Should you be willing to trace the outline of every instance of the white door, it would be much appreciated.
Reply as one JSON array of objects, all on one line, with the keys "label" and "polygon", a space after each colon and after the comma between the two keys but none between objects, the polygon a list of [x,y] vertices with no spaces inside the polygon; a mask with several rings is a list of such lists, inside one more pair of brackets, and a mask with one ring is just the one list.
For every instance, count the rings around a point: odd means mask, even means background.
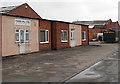
[{"label": "white door", "polygon": [[71,29],[71,43],[70,41],[71,45],[70,43],[71,47],[75,47],[75,29]]},{"label": "white door", "polygon": [[26,50],[25,47],[25,30],[24,29],[20,29],[20,52],[21,54],[26,52],[24,51]]}]

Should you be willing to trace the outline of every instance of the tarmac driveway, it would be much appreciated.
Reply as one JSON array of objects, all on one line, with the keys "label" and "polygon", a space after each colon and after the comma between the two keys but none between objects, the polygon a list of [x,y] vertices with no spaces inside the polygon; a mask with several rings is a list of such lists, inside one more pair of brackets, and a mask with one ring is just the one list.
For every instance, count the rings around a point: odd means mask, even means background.
[{"label": "tarmac driveway", "polygon": [[103,82],[108,82],[105,84],[112,84],[112,83],[116,84],[120,84],[120,73],[119,75],[120,70],[120,68],[119,70],[120,64],[119,66],[120,59],[118,55],[118,52],[117,52],[111,57],[109,57],[101,61],[100,61],[97,63],[93,65],[85,70],[81,72],[75,76],[66,81],[67,82],[63,84],[69,84],[67,83],[72,84],[74,81],[74,83],[77,82],[83,83],[84,82],[92,82],[94,83],[99,82],[103,84]]},{"label": "tarmac driveway", "polygon": [[91,45],[87,46],[81,46],[73,48],[70,48],[52,51],[47,51],[36,53],[25,55],[14,56],[14,57],[3,58],[2,64],[3,68],[2,70],[3,76],[3,82],[62,82],[68,79],[78,73],[84,70],[90,66],[103,59],[109,56],[109,57],[113,55],[111,54],[115,52],[118,50],[118,45],[117,43],[113,44],[105,44],[91,43]]}]

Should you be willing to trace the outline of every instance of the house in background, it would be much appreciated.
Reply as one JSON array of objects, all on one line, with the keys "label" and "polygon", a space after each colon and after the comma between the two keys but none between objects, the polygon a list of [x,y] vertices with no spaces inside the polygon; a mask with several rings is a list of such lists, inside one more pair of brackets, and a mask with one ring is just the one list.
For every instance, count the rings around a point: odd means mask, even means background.
[{"label": "house in background", "polygon": [[112,20],[110,19],[108,20],[101,20],[87,21],[75,21],[72,23],[80,24],[84,24],[89,25],[89,40],[92,41],[93,39],[97,39],[98,36],[103,34],[104,31],[109,31],[111,28],[111,30],[115,30],[116,28],[116,30],[120,29],[120,27],[118,23],[119,22],[112,22]]},{"label": "house in background", "polygon": [[39,50],[39,43],[38,36],[39,32],[38,34],[39,24],[39,20],[35,18],[41,18],[29,5],[25,3],[26,4],[19,5],[21,6],[16,6],[2,7],[0,11],[1,15],[0,14],[0,19],[3,19],[1,20],[0,21],[2,22],[0,22],[2,26],[0,26],[0,31],[1,29],[0,33],[1,35],[0,42],[1,40],[0,44],[2,45],[2,47],[0,51],[2,52],[2,56],[8,56],[21,54],[26,53],[38,52]]}]

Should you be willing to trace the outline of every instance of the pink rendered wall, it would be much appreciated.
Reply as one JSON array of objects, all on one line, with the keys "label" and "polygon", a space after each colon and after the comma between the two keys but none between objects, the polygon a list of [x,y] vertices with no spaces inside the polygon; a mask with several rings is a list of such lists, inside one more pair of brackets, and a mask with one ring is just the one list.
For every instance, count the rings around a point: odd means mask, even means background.
[{"label": "pink rendered wall", "polygon": [[[15,17],[6,16],[2,16],[2,56],[7,56],[16,55],[20,54],[20,47],[19,47],[17,42],[15,42],[15,29],[19,28],[22,29],[29,29],[30,37],[29,35],[30,39],[29,41],[26,45],[27,51],[26,53],[36,52],[39,51],[39,47],[38,34],[38,26],[39,28],[38,24],[38,20],[28,19],[21,18]],[[29,20],[31,21],[31,25],[29,26],[19,26],[15,25],[15,19]]]},{"label": "pink rendered wall", "polygon": [[[75,46],[83,45],[82,44],[82,42],[81,37],[82,39],[81,34],[81,26],[80,25],[70,24],[69,25],[69,32],[70,30],[69,34],[70,38],[69,40],[71,41],[71,29],[75,29]],[[71,42],[70,43],[71,45]]]}]

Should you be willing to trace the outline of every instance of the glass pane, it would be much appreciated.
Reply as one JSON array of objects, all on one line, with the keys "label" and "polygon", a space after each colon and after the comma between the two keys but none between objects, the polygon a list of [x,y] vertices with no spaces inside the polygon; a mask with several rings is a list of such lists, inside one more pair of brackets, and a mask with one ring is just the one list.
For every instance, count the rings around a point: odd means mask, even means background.
[{"label": "glass pane", "polygon": [[61,35],[61,39],[63,42],[64,38],[64,32],[62,32]]},{"label": "glass pane", "polygon": [[26,32],[29,32],[27,29]]},{"label": "glass pane", "polygon": [[45,42],[45,30],[41,30],[40,33],[40,42]]},{"label": "glass pane", "polygon": [[24,42],[24,30],[21,30],[20,33],[20,41],[23,42]]},{"label": "glass pane", "polygon": [[82,39],[84,39],[84,32],[82,32]]},{"label": "glass pane", "polygon": [[19,41],[19,33],[16,33],[15,37],[16,41]]},{"label": "glass pane", "polygon": [[29,41],[29,33],[26,33],[26,41]]},{"label": "glass pane", "polygon": [[75,32],[73,30],[73,40],[75,40]]},{"label": "glass pane", "polygon": [[63,41],[67,41],[68,40],[68,36],[67,31],[62,31],[61,40]]},{"label": "glass pane", "polygon": [[71,34],[71,40],[74,40],[74,31],[72,31]]},{"label": "glass pane", "polygon": [[19,30],[16,30],[16,32],[19,32]]},{"label": "glass pane", "polygon": [[67,38],[67,31],[65,31],[64,34],[64,39],[66,42]]},{"label": "glass pane", "polygon": [[84,39],[86,39],[86,32],[84,32]]},{"label": "glass pane", "polygon": [[48,31],[46,31],[46,41],[48,41]]}]

